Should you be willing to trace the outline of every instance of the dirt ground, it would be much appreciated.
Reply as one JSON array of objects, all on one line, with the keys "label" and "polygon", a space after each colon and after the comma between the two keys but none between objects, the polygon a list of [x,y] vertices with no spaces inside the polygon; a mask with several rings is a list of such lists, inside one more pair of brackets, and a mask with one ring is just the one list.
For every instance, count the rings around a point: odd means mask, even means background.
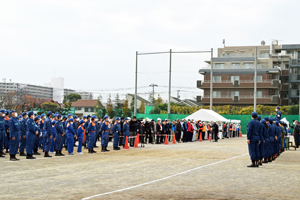
[{"label": "dirt ground", "polygon": [[[8,156],[0,159],[0,166],[1,170],[0,177],[1,182],[0,199],[80,199],[95,196],[89,199],[230,199],[300,199],[300,151],[289,150],[285,152],[274,162],[266,164],[258,168],[249,168],[245,167],[250,163],[245,135],[243,138],[237,138],[221,140],[217,143],[207,141],[164,145],[148,145],[144,148],[116,151],[106,153],[88,154],[85,149],[84,155],[46,158],[38,155],[36,160],[26,160],[23,156],[19,162],[10,162]],[[112,149],[111,142],[108,149]]]}]

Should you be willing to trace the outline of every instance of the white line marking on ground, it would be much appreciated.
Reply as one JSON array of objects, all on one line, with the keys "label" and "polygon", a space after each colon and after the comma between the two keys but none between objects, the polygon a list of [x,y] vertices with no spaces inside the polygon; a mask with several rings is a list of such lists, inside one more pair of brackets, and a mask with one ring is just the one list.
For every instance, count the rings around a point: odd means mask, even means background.
[{"label": "white line marking on ground", "polygon": [[84,198],[81,200],[87,200],[93,198],[110,194],[124,191],[132,189],[146,185],[157,182],[171,178],[177,176],[190,172],[196,170],[213,165],[228,161],[240,157],[247,155],[249,154],[248,153],[241,155],[237,156],[227,159],[220,161],[205,165],[188,170],[172,175],[159,179],[152,181],[148,182],[133,186],[117,190],[109,192],[99,194]]}]

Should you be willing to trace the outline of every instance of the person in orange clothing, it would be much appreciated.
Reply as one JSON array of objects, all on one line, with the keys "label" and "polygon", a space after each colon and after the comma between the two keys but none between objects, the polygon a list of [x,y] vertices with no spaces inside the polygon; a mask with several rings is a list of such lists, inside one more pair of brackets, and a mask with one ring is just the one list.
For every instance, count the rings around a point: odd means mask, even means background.
[{"label": "person in orange clothing", "polygon": [[207,123],[207,133],[209,137],[209,134],[211,134],[211,127],[209,123]]},{"label": "person in orange clothing", "polygon": [[204,139],[208,139],[207,128],[206,129],[206,124],[204,121],[203,123],[202,136],[204,136]]}]

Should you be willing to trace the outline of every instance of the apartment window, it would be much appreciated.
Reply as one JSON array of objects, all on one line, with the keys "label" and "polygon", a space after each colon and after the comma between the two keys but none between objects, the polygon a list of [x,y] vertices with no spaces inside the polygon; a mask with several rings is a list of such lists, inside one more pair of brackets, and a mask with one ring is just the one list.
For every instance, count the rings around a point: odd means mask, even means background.
[{"label": "apartment window", "polygon": [[85,112],[94,112],[94,108],[88,107],[90,108],[85,108]]},{"label": "apartment window", "polygon": [[262,98],[262,91],[257,91],[257,98]]},{"label": "apartment window", "polygon": [[231,76],[231,82],[235,83],[234,82],[235,80],[239,80],[239,76]]},{"label": "apartment window", "polygon": [[222,63],[217,63],[214,65],[214,69],[224,69],[224,64]]},{"label": "apartment window", "polygon": [[240,64],[238,63],[232,63],[232,69],[239,69],[240,68]]},{"label": "apartment window", "polygon": [[239,96],[239,91],[231,91],[230,93],[230,97]]},{"label": "apartment window", "polygon": [[75,107],[75,110],[81,110],[81,107]]},{"label": "apartment window", "polygon": [[244,63],[245,69],[254,69],[254,67],[253,63]]},{"label": "apartment window", "polygon": [[221,98],[221,91],[213,91],[213,98]]},{"label": "apartment window", "polygon": [[218,83],[222,82],[221,81],[221,76],[213,76],[213,82]]},{"label": "apartment window", "polygon": [[269,58],[269,53],[267,52],[263,52],[265,53],[260,53],[258,57],[261,58]]},{"label": "apartment window", "polygon": [[257,82],[262,82],[262,76],[257,76]]}]

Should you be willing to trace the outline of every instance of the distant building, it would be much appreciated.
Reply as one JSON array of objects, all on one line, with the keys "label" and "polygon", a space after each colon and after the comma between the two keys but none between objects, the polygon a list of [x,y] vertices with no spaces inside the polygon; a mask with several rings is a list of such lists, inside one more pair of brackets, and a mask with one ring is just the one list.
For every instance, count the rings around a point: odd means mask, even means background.
[{"label": "distant building", "polygon": [[[257,104],[274,106],[279,105],[291,105],[299,103],[300,75],[300,45],[278,45],[278,41],[274,41],[271,45],[251,46],[230,46],[218,49],[218,53],[217,57],[213,57],[213,91],[212,95],[213,101],[213,105],[226,105],[249,106],[253,105],[254,101],[254,82],[255,56],[255,49],[257,46]],[[204,90],[204,95],[196,97],[198,102],[208,106],[210,103],[210,66],[205,68],[200,69],[199,73],[204,76],[204,81],[197,81],[197,88]],[[212,61],[205,61],[210,65]]]},{"label": "distant building", "polygon": [[51,83],[47,83],[43,86],[28,84],[19,83],[11,82],[6,82],[6,79],[2,79],[3,82],[0,82],[0,96],[11,92],[22,92],[22,94],[30,96],[35,99],[54,99],[52,100],[61,104],[66,96],[73,93],[80,94],[83,100],[84,99],[92,99],[93,97],[93,93],[82,91],[78,91],[70,89],[65,89],[64,86],[64,79],[60,77],[56,78],[51,78]]},{"label": "distant building", "polygon": [[95,113],[96,111],[94,107],[95,107],[98,101],[97,99],[93,100],[88,100],[80,99],[75,102],[73,102],[71,108],[75,108],[75,115],[77,115],[79,117],[90,115],[96,114]]},{"label": "distant building", "polygon": [[202,106],[202,104],[197,102],[197,101],[189,99],[186,99],[182,100],[176,97],[171,97],[171,102],[179,104],[185,104],[183,105],[188,106],[195,107]]}]

